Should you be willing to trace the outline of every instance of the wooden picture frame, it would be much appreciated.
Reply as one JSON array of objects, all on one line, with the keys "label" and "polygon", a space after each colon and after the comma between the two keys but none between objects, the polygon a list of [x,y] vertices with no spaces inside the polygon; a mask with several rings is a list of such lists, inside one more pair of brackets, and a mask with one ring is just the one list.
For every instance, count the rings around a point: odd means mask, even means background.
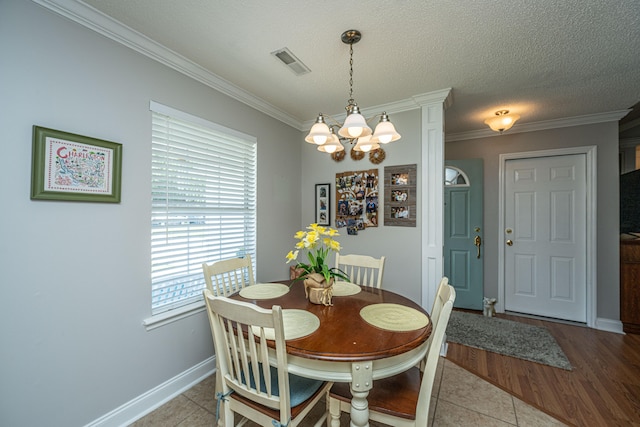
[{"label": "wooden picture frame", "polygon": [[37,126],[33,126],[33,133],[31,195],[31,199],[119,203],[121,198],[122,144]]},{"label": "wooden picture frame", "polygon": [[385,200],[384,213],[384,226],[398,226],[415,227],[416,223],[417,191],[416,192],[417,176],[417,164],[408,165],[394,166],[384,168]]},{"label": "wooden picture frame", "polygon": [[330,226],[331,204],[331,200],[330,183],[324,184],[315,184],[315,222],[319,225],[326,226]]}]

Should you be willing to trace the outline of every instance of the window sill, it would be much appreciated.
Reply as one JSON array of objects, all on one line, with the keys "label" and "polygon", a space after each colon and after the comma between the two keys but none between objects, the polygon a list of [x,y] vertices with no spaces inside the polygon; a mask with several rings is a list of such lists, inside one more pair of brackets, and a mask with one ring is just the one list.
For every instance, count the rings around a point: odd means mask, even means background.
[{"label": "window sill", "polygon": [[198,313],[205,311],[205,304],[203,300],[171,310],[157,314],[143,320],[142,325],[149,331],[157,328],[191,316]]}]

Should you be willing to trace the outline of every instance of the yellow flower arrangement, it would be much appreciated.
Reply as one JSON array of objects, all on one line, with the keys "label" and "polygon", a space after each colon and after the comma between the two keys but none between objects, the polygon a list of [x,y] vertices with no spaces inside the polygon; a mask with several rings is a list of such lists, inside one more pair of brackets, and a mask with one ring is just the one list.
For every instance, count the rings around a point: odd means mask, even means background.
[{"label": "yellow flower arrangement", "polygon": [[341,248],[340,243],[332,237],[339,236],[338,230],[328,227],[324,227],[314,223],[308,226],[306,231],[298,231],[293,237],[298,240],[295,246],[295,250],[290,251],[286,256],[287,262],[296,261],[300,250],[304,249],[308,250],[308,264],[298,262],[295,268],[301,268],[305,272],[297,279],[302,279],[313,273],[320,273],[328,283],[331,278],[339,278],[349,282],[349,278],[340,270],[334,267],[330,268],[327,264],[327,257],[331,251],[339,252]]}]

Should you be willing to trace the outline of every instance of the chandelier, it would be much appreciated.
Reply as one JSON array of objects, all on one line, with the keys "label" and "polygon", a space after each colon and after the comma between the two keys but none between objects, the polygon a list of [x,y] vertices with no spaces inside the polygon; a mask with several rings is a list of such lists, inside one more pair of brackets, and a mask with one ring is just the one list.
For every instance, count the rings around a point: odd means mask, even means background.
[{"label": "chandelier", "polygon": [[[362,34],[357,30],[347,30],[341,36],[342,42],[349,45],[350,49],[349,97],[346,108],[347,115],[343,125],[330,116],[320,113],[304,141],[318,145],[318,150],[329,154],[344,150],[344,143],[356,144],[352,150],[366,152],[378,149],[380,145],[399,140],[401,138],[385,111],[366,120],[363,116],[357,104],[353,98],[353,45],[362,39]],[[380,119],[373,132],[367,122],[379,116]],[[327,118],[332,119],[335,123],[327,124]]]}]

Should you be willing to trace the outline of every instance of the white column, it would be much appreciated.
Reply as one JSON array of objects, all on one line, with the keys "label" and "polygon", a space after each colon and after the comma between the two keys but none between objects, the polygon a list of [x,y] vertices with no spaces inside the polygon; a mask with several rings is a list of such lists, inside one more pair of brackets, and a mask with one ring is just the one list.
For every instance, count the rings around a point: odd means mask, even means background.
[{"label": "white column", "polygon": [[421,136],[422,145],[420,178],[421,187],[419,191],[421,203],[421,250],[422,272],[421,276],[422,292],[421,305],[427,310],[431,310],[438,284],[443,274],[444,212],[444,110],[452,104],[451,88],[441,90],[420,95],[413,97],[422,110]]}]

